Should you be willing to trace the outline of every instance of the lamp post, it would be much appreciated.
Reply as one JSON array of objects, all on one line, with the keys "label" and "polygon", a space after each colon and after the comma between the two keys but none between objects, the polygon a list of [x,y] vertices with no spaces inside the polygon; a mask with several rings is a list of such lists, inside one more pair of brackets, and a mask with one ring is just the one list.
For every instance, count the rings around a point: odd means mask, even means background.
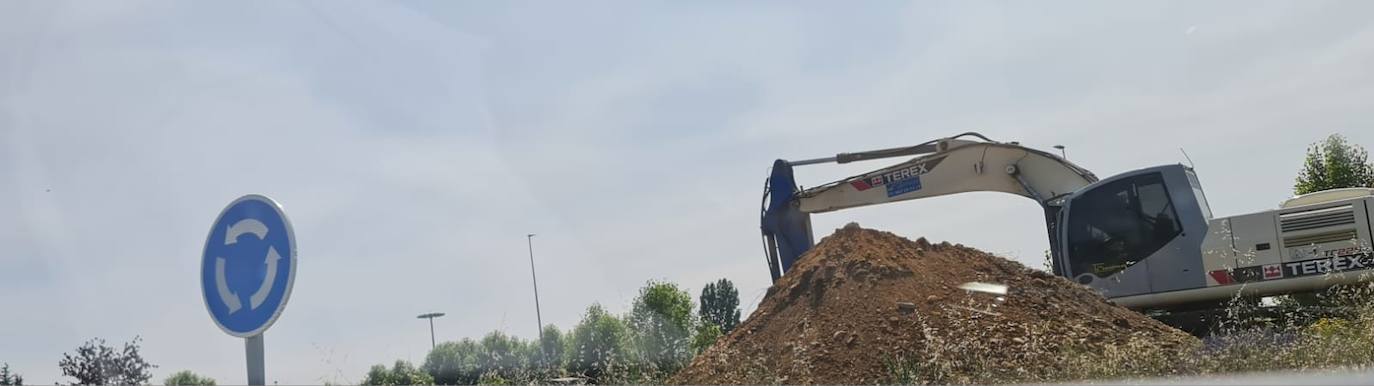
[{"label": "lamp post", "polygon": [[1061,151],[1061,158],[1066,159],[1065,146],[1061,145],[1055,145],[1052,147]]},{"label": "lamp post", "polygon": [[434,312],[436,313],[429,313],[418,315],[417,318],[422,319],[428,319],[430,327],[431,335],[432,350],[436,347],[434,331],[433,322],[433,318],[441,317],[445,315],[444,313]]},{"label": "lamp post", "polygon": [[537,283],[537,276],[535,273],[535,268],[532,247],[532,238],[536,235],[531,233],[532,234],[527,234],[527,243],[529,251],[532,281],[534,292],[536,307],[536,314],[538,326],[539,340],[539,347],[541,364],[545,362],[545,355],[543,346],[544,340],[542,332],[543,328],[541,311],[540,310]]}]

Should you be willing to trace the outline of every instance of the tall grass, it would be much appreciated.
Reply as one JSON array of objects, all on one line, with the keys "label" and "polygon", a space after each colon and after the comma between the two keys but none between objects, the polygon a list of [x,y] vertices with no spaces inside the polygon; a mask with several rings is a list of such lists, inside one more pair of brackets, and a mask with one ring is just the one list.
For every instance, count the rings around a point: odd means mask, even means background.
[{"label": "tall grass", "polygon": [[[1269,307],[1259,307],[1257,299],[1236,299],[1227,306],[1227,319],[1197,345],[1183,348],[1163,346],[1144,337],[1136,337],[1122,343],[1101,345],[1043,342],[1044,356],[1024,353],[1033,364],[988,357],[985,342],[946,342],[937,337],[927,341],[927,351],[938,351],[938,355],[927,354],[914,358],[893,358],[887,362],[891,382],[923,384],[970,383],[1075,382],[1275,371],[1365,370],[1374,368],[1374,292],[1370,284],[1336,288],[1317,297],[1326,299],[1317,305],[1288,302]],[[968,339],[983,338],[975,331],[969,331]]]}]

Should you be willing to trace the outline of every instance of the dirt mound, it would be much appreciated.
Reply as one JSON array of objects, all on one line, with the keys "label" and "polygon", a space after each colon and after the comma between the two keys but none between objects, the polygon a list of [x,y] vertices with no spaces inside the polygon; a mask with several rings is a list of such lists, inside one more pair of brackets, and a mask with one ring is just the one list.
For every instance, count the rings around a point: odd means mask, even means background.
[{"label": "dirt mound", "polygon": [[[983,382],[996,380],[978,377],[995,373],[1012,380],[1044,379],[1062,365],[1067,354],[1099,351],[1104,345],[1145,342],[1157,349],[1181,351],[1198,343],[1196,339],[1142,315],[1108,303],[1094,291],[1064,279],[962,245],[930,244],[924,238],[912,241],[887,232],[864,229],[852,224],[824,239],[810,251],[774,286],[751,316],[675,376],[671,382],[693,384],[741,384],[804,383],[851,384],[882,382]],[[1008,287],[1005,295],[960,289],[969,282],[1000,284]]]}]

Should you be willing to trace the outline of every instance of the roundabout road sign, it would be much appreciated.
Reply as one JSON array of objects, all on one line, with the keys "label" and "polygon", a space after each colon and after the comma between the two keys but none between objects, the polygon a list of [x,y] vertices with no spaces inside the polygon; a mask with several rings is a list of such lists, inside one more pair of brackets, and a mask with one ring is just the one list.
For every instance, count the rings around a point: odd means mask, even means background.
[{"label": "roundabout road sign", "polygon": [[291,224],[277,203],[262,195],[246,195],[230,203],[220,214],[209,231],[202,257],[201,279],[203,296],[207,309],[215,323],[228,335],[247,338],[258,336],[275,322],[286,305],[292,289],[297,263],[296,245]]}]

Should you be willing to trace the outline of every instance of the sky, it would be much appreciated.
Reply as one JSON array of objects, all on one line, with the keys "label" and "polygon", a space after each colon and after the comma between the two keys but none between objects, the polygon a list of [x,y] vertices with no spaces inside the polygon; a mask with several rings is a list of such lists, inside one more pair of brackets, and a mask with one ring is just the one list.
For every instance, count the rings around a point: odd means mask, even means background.
[{"label": "sky", "polygon": [[[156,381],[185,368],[227,383],[245,383],[243,343],[217,329],[205,309],[198,276],[206,232],[224,205],[247,193],[266,194],[281,203],[294,226],[300,266],[288,306],[265,336],[269,383],[358,382],[370,365],[403,359],[422,363],[430,332],[418,313],[447,312],[434,323],[440,342],[499,330],[527,339],[537,335],[526,234],[531,233],[544,323],[571,328],[594,301],[623,313],[646,280],[671,280],[696,295],[707,281],[726,277],[738,284],[746,316],[770,285],[757,226],[762,186],[771,162],[914,144],[967,131],[1043,149],[1064,144],[1069,159],[1102,177],[1191,158],[1216,215],[1226,216],[1272,209],[1288,196],[1307,145],[1335,132],[1374,148],[1374,23],[1374,2],[1191,2],[423,2],[299,1],[263,2],[90,2],[0,1],[0,309],[0,358],[34,384],[65,382],[56,362],[88,339],[98,337],[117,345],[139,336]],[[814,215],[817,239],[850,221],[902,235],[963,243],[1038,267],[1048,245],[1039,206],[1030,200],[1000,193],[973,193]],[[801,184],[813,186],[889,164],[878,162],[798,168]]]}]

